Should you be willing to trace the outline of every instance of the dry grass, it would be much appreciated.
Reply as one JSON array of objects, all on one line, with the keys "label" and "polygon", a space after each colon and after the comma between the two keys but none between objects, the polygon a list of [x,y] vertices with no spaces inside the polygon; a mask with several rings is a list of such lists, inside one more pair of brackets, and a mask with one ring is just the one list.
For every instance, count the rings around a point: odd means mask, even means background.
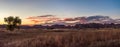
[{"label": "dry grass", "polygon": [[15,32],[9,32],[2,30],[5,32],[0,32],[0,47],[120,47],[120,29],[98,29],[100,30],[96,29],[90,29],[74,30],[69,30],[71,29],[63,30],[46,30],[34,29],[31,29],[27,30],[22,30]]}]

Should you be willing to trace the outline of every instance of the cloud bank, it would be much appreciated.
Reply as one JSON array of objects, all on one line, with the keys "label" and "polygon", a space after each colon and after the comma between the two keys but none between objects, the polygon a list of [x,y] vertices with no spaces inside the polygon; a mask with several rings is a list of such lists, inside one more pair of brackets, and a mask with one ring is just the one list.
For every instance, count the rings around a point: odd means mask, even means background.
[{"label": "cloud bank", "polygon": [[[46,24],[47,23],[59,23],[57,24],[62,23],[111,23],[116,20],[114,19],[113,19],[107,16],[103,16],[99,15],[86,17],[82,17],[68,18],[61,18],[57,17],[54,15],[42,15],[40,16],[36,16],[25,18],[35,23],[39,23],[38,24],[42,23]],[[119,23],[118,21],[117,23]]]}]

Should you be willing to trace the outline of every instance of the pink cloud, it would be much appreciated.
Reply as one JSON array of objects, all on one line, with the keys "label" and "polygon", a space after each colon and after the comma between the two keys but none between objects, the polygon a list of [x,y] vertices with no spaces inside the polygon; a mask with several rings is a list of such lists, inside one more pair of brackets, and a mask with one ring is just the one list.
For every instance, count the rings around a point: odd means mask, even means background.
[{"label": "pink cloud", "polygon": [[75,21],[75,19],[73,18],[65,18],[64,21]]},{"label": "pink cloud", "polygon": [[36,16],[25,18],[35,23],[44,22],[46,22],[58,20],[61,18],[58,18],[53,15],[44,15],[40,16]]},{"label": "pink cloud", "polygon": [[86,18],[85,17],[81,17],[69,18],[62,18],[62,19],[58,17],[56,17],[53,15],[44,15],[40,16],[36,16],[25,18],[29,20],[30,20],[35,23],[40,23],[41,22],[46,23],[53,22],[51,23],[58,22],[63,22],[68,23],[72,23],[80,21],[81,22],[85,22],[86,20]]}]

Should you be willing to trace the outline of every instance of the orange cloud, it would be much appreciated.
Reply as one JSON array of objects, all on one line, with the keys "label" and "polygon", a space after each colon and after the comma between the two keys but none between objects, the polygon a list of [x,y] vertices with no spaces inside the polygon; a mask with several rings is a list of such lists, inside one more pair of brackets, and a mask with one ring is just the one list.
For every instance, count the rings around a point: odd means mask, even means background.
[{"label": "orange cloud", "polygon": [[35,23],[39,23],[41,21],[35,20],[30,20]]},{"label": "orange cloud", "polygon": [[52,15],[44,15],[40,16],[37,16],[25,18],[35,23],[40,23],[41,22],[45,23],[50,22],[57,20],[58,20],[60,19]]},{"label": "orange cloud", "polygon": [[75,19],[73,18],[65,18],[64,21],[75,21]]},{"label": "orange cloud", "polygon": [[60,22],[71,23],[80,22],[78,21],[83,22],[85,22],[86,18],[85,17],[81,17],[69,18],[61,18],[63,19],[53,16],[55,15],[44,15],[40,16],[36,16],[25,18],[28,19],[36,24],[36,23],[40,24],[41,23],[49,23],[53,22],[51,23]]}]

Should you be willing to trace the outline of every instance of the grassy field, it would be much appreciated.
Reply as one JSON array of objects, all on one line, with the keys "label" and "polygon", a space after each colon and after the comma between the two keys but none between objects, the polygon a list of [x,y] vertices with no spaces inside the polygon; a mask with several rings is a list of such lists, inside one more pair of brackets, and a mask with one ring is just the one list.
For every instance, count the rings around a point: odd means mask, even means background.
[{"label": "grassy field", "polygon": [[120,47],[120,29],[85,29],[77,30],[73,29],[75,30],[70,29],[58,30],[49,30],[33,29],[25,29],[27,30],[22,29],[19,31],[15,31],[11,32],[4,30],[1,29],[0,32],[0,47]]}]

